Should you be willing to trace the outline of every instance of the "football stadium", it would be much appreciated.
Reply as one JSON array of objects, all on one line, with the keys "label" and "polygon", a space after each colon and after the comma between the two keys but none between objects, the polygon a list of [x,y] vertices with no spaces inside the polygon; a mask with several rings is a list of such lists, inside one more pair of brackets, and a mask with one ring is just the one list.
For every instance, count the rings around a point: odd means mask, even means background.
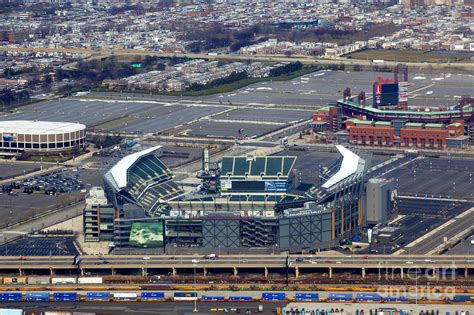
[{"label": "football stadium", "polygon": [[[175,180],[173,173],[159,158],[161,146],[156,146],[123,157],[104,174],[105,189],[108,205],[97,205],[97,208],[111,206],[115,209],[112,233],[106,231],[95,233],[101,236],[96,240],[112,240],[116,248],[154,248],[159,251],[172,253],[177,249],[193,252],[205,253],[214,252],[217,248],[228,253],[259,250],[266,252],[275,250],[297,252],[335,247],[342,240],[359,231],[367,219],[363,215],[365,183],[371,157],[368,153],[354,151],[342,146],[337,146],[338,156],[331,165],[318,175],[320,184],[301,189],[298,173],[294,167],[298,156],[224,156],[215,169],[204,168],[198,176],[202,183],[199,188],[183,186]],[[96,215],[93,221],[91,217],[84,219],[85,233],[92,233],[92,229],[100,229],[100,215]],[[216,187],[209,190],[203,187]],[[209,181],[215,182],[209,186]]]}]

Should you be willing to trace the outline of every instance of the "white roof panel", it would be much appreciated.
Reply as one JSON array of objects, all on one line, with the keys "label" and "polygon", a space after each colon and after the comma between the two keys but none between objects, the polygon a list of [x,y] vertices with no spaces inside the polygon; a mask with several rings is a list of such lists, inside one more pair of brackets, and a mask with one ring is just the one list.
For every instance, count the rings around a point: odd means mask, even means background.
[{"label": "white roof panel", "polygon": [[343,157],[343,159],[339,170],[322,185],[323,188],[329,188],[334,185],[348,177],[356,173],[359,165],[360,157],[346,148],[340,145],[336,145],[336,147]]},{"label": "white roof panel", "polygon": [[70,132],[74,132],[86,129],[86,126],[82,124],[67,122],[36,121],[30,120],[15,120],[13,121],[0,121],[0,133],[27,134],[43,135],[54,134],[66,133]]},{"label": "white roof panel", "polygon": [[108,174],[110,174],[116,184],[116,188],[121,189],[127,186],[127,171],[139,158],[148,154],[162,147],[163,146],[155,146],[148,149],[131,154],[123,158],[109,170]]}]

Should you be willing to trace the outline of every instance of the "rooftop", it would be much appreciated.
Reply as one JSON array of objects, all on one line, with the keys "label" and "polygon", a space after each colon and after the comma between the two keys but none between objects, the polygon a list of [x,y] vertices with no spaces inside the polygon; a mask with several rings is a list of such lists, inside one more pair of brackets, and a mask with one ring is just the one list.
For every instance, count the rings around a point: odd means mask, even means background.
[{"label": "rooftop", "polygon": [[160,146],[156,146],[145,150],[131,154],[127,156],[120,160],[117,164],[112,167],[106,175],[106,177],[113,180],[112,182],[117,190],[119,190],[127,186],[127,172],[130,167],[141,157],[153,152],[162,147]]},{"label": "rooftop", "polygon": [[355,174],[359,171],[361,166],[364,166],[365,161],[357,155],[341,145],[337,145],[336,147],[339,152],[343,157],[342,162],[338,171],[325,182],[321,187],[328,189],[340,182]]},{"label": "rooftop", "polygon": [[0,133],[27,134],[45,135],[52,134],[72,132],[78,131],[86,129],[86,126],[82,124],[66,122],[32,121],[34,120],[16,120],[12,121],[0,121]]}]

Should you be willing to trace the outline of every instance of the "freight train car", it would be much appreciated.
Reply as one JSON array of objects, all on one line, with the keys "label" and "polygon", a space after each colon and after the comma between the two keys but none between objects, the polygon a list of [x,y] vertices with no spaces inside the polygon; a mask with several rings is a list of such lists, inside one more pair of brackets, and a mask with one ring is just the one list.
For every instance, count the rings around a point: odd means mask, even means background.
[{"label": "freight train car", "polygon": [[173,296],[173,299],[176,301],[192,301],[197,300],[197,293],[193,292],[175,292]]},{"label": "freight train car", "polygon": [[318,301],[319,299],[319,294],[317,293],[296,293],[295,296],[295,300],[298,301]]},{"label": "freight train car", "polygon": [[53,295],[53,300],[56,302],[74,302],[78,300],[78,294],[74,292],[54,292]]},{"label": "freight train car", "polygon": [[26,301],[31,302],[45,302],[49,301],[49,293],[45,292],[27,292],[26,295]]},{"label": "freight train car", "polygon": [[80,277],[77,279],[77,283],[80,284],[102,284],[103,282],[103,281],[102,277]]},{"label": "freight train car", "polygon": [[76,278],[72,277],[54,277],[51,279],[51,283],[54,284],[76,284],[77,281]]},{"label": "freight train car", "polygon": [[265,292],[263,293],[262,294],[262,300],[265,301],[283,301],[287,299],[286,296],[286,294],[281,292]]},{"label": "freight train car", "polygon": [[30,285],[45,285],[50,284],[50,277],[48,276],[29,276],[27,279],[27,283]]},{"label": "freight train car", "polygon": [[10,285],[10,284],[15,285],[22,285],[27,284],[27,278],[25,277],[5,277],[3,280],[3,284]]},{"label": "freight train car", "polygon": [[253,301],[253,297],[249,296],[230,296],[229,299],[229,301],[238,302],[246,302]]},{"label": "freight train car", "polygon": [[165,296],[164,292],[141,292],[140,299],[142,301],[163,301],[165,298]]},{"label": "freight train car", "polygon": [[87,292],[86,295],[86,300],[89,301],[109,301],[111,297],[110,293],[108,292]]},{"label": "freight train car", "polygon": [[401,297],[384,297],[383,300],[385,302],[405,303],[409,301],[409,299],[408,298],[404,296],[399,296]]},{"label": "freight train car", "polygon": [[17,302],[22,301],[22,293],[20,292],[2,292],[4,293],[0,293],[0,302]]},{"label": "freight train car", "polygon": [[117,293],[113,293],[113,300],[116,301],[137,301],[138,299],[137,293],[131,292],[121,292]]},{"label": "freight train car", "polygon": [[352,293],[329,293],[329,301],[338,301],[349,302],[353,300],[353,296]]},{"label": "freight train car", "polygon": [[360,302],[379,302],[382,300],[380,295],[376,293],[358,293],[356,296],[356,300]]},{"label": "freight train car", "polygon": [[225,301],[225,297],[223,296],[202,296],[200,300],[203,301]]},{"label": "freight train car", "polygon": [[474,305],[474,295],[455,295],[452,300],[455,303],[473,303]]}]

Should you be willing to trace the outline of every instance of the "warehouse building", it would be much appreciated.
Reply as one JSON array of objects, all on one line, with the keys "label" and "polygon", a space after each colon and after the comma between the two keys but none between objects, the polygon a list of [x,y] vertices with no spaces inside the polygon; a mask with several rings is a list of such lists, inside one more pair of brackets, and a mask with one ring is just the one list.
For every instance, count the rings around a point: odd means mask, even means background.
[{"label": "warehouse building", "polygon": [[75,148],[81,148],[85,146],[86,131],[86,126],[82,124],[61,122],[31,121],[0,121],[0,154],[5,155],[13,155],[24,152],[40,152],[43,154],[69,151]]}]

